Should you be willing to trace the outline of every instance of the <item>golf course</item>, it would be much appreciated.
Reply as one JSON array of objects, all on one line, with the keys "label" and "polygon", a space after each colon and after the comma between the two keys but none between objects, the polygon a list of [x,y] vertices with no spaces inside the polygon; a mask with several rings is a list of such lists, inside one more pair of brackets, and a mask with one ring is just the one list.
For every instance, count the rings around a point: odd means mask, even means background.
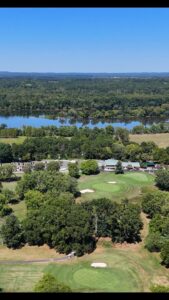
[{"label": "golf course", "polygon": [[[141,232],[142,241],[135,244],[113,244],[110,238],[100,238],[97,243],[97,248],[90,254],[86,254],[81,257],[74,257],[61,261],[51,262],[52,258],[62,258],[64,254],[60,254],[46,245],[40,247],[26,245],[20,249],[9,249],[3,244],[0,245],[0,287],[6,292],[32,292],[36,284],[42,277],[44,273],[49,273],[55,276],[57,280],[69,286],[73,292],[145,292],[150,291],[150,286],[154,284],[159,284],[164,285],[169,282],[169,270],[162,265],[159,253],[150,253],[144,246],[144,240],[148,233],[148,226],[149,220],[144,213],[140,213],[144,226]],[[96,198],[101,198],[105,197],[118,202],[127,197],[131,202],[141,196],[143,188],[149,188],[154,189],[154,176],[143,172],[130,172],[118,175],[111,173],[101,172],[100,174],[88,176],[82,175],[78,181],[78,187],[79,191],[89,191],[87,192],[82,192],[77,201],[87,201]],[[20,203],[11,205],[16,215],[21,221],[25,217],[26,211],[25,201],[21,201]],[[5,183],[2,188],[7,187],[14,191],[14,183]],[[92,267],[92,263],[105,264],[105,268]],[[31,262],[36,259],[49,259],[45,262]],[[22,259],[22,263],[16,262]]]},{"label": "golf course", "polygon": [[[150,286],[155,283],[157,284],[164,283],[169,280],[169,272],[163,265],[161,267],[159,255],[151,253],[144,249],[142,243],[135,245],[119,245],[115,246],[110,241],[98,242],[97,249],[91,254],[79,258],[75,257],[64,262],[48,263],[17,264],[0,265],[0,285],[5,291],[26,292],[33,291],[35,285],[44,273],[49,273],[55,276],[60,281],[69,285],[74,292],[144,292],[149,291]],[[103,262],[107,264],[107,268],[94,268],[90,265],[94,262]]]},{"label": "golf course", "polygon": [[89,189],[94,192],[82,193],[79,199],[82,201],[89,200],[97,198],[103,198],[105,197],[115,201],[119,201],[124,198],[132,199],[141,195],[141,188],[148,186],[153,186],[154,176],[146,173],[140,172],[128,172],[124,174],[119,174],[117,175],[113,172],[101,172],[101,174],[88,176],[84,175],[79,179],[78,183],[78,187],[80,191],[87,189]]}]

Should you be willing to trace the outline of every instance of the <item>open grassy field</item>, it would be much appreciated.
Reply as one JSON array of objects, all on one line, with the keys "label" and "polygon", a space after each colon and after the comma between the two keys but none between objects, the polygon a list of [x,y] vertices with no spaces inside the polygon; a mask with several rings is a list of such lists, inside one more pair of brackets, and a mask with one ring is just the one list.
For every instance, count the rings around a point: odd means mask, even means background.
[{"label": "open grassy field", "polygon": [[[146,186],[153,186],[154,182],[154,176],[146,173],[140,172],[129,172],[121,175],[117,175],[112,172],[102,172],[97,175],[86,176],[86,175],[82,176],[78,181],[78,187],[80,191],[86,189],[91,189],[95,191],[93,193],[89,193],[81,194],[81,197],[78,198],[79,201],[91,200],[92,199],[106,197],[118,201],[122,199],[128,197],[126,198],[132,199],[138,197],[141,193],[141,189]],[[116,183],[109,183],[109,181],[113,181]]]},{"label": "open grassy field", "polygon": [[18,144],[22,144],[26,138],[26,136],[20,136],[16,138],[0,138],[0,143],[10,144],[14,143]]},{"label": "open grassy field", "polygon": [[169,133],[162,133],[158,134],[133,134],[135,135],[131,134],[129,136],[131,141],[135,142],[140,144],[145,141],[145,142],[152,141],[156,144],[161,148],[164,148],[169,147]]}]

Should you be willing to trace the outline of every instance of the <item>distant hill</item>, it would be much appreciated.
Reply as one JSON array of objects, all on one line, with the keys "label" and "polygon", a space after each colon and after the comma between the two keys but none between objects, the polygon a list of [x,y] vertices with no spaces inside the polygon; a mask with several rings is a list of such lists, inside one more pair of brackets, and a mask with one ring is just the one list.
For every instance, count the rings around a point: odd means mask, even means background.
[{"label": "distant hill", "polygon": [[152,78],[169,77],[169,72],[146,72],[124,73],[80,73],[76,72],[68,73],[60,73],[48,72],[44,73],[36,72],[14,72],[4,71],[0,71],[0,78],[22,78],[20,77],[29,78]]}]

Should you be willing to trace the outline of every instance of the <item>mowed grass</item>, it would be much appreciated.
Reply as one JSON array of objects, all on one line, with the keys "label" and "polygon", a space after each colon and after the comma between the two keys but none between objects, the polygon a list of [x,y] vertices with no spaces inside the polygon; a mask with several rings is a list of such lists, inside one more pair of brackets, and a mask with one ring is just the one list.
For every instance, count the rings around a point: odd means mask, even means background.
[{"label": "mowed grass", "polygon": [[[133,246],[130,246],[123,249],[113,247],[109,248],[98,248],[95,252],[89,255],[86,255],[82,258],[73,259],[71,263],[50,264],[44,268],[44,272],[50,272],[60,280],[71,287],[73,291],[96,292],[142,292],[149,291],[150,285],[156,282],[160,283],[168,281],[169,283],[169,270],[160,264],[160,260],[159,256],[150,253],[142,247],[138,246],[137,252]],[[103,262],[107,264],[107,268],[102,269],[90,267],[92,262]]]},{"label": "mowed grass", "polygon": [[[113,172],[101,172],[101,174],[88,176],[84,175],[78,180],[78,187],[80,191],[86,189],[91,189],[95,192],[81,194],[81,197],[78,198],[78,201],[82,201],[105,197],[113,200],[118,201],[122,199],[128,197],[126,198],[132,199],[137,197],[141,195],[141,188],[148,186],[152,186],[153,188],[154,182],[154,176],[146,173],[140,172],[129,172],[122,174],[117,175]],[[113,181],[116,183],[109,183],[109,181]]]},{"label": "mowed grass", "polygon": [[[29,265],[25,264],[12,265],[12,264],[7,265],[1,264],[0,267],[0,286],[6,291],[19,292],[29,292],[33,291],[35,285],[43,275],[43,273],[49,273],[55,276],[59,281],[69,285],[74,292],[144,292],[149,291],[150,286],[155,283],[162,284],[169,282],[169,270],[160,264],[160,260],[159,255],[150,253],[141,247],[135,251],[131,246],[124,248],[113,247],[111,243],[111,248],[100,247],[92,254],[83,256],[82,258],[76,258],[63,262],[47,263],[33,263]],[[92,262],[103,262],[107,264],[107,268],[102,269],[90,267]]]},{"label": "mowed grass", "polygon": [[[2,287],[5,292],[29,292],[33,291],[35,285],[44,273],[49,273],[55,276],[59,281],[69,285],[73,292],[147,292],[152,284],[169,284],[169,269],[168,269],[161,265],[159,253],[151,253],[146,250],[143,242],[135,244],[114,244],[109,240],[101,238],[97,245],[97,249],[92,253],[79,258],[75,257],[66,261],[51,263],[37,263],[12,265],[12,261],[10,265],[0,264],[0,287]],[[47,246],[38,247],[36,246],[26,246],[19,250],[14,250],[8,249],[8,252],[16,252],[12,259],[23,259],[23,258],[27,252],[27,259],[32,259],[34,255],[40,251],[42,256],[44,252],[42,248],[45,247],[44,249],[47,257],[47,252],[49,258],[54,257],[54,249],[47,249]],[[103,262],[107,264],[107,268],[102,269],[96,268],[92,268],[90,264],[94,262]],[[144,223],[145,225],[142,231],[142,237],[147,236],[148,226],[148,220],[143,214]],[[2,253],[4,249],[1,246],[0,251],[1,259],[4,259]],[[23,251],[22,255],[19,255],[19,251]],[[50,250],[52,253],[49,255]]]},{"label": "mowed grass", "polygon": [[18,144],[22,144],[26,138],[26,136],[18,136],[20,137],[12,138],[0,138],[0,143],[11,144],[15,143]]},{"label": "mowed grass", "polygon": [[0,265],[0,286],[3,290],[3,292],[28,292],[33,291],[35,285],[40,279],[43,275],[43,273],[44,265],[38,265],[34,264],[28,265],[24,264],[22,265]]},{"label": "mowed grass", "polygon": [[169,147],[169,133],[161,133],[159,134],[130,134],[129,136],[131,141],[135,142],[139,144],[141,144],[143,142],[147,142],[152,141],[156,144],[161,148],[164,148]]}]

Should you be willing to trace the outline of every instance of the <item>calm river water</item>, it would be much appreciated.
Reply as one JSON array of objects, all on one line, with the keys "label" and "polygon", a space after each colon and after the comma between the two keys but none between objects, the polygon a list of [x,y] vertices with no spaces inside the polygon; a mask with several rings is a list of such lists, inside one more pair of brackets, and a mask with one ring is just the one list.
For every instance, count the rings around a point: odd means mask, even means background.
[{"label": "calm river water", "polygon": [[7,125],[7,127],[14,128],[21,128],[24,126],[30,126],[35,127],[48,126],[53,125],[58,127],[63,126],[71,126],[82,127],[86,126],[90,128],[98,127],[99,128],[103,128],[109,125],[111,125],[114,127],[121,127],[129,129],[129,130],[133,128],[134,126],[142,124],[140,121],[114,122],[107,122],[103,121],[93,122],[91,120],[87,122],[73,121],[68,118],[62,119],[60,118],[52,119],[42,116],[36,117],[38,116],[0,116],[0,124],[3,124],[2,123]]}]

